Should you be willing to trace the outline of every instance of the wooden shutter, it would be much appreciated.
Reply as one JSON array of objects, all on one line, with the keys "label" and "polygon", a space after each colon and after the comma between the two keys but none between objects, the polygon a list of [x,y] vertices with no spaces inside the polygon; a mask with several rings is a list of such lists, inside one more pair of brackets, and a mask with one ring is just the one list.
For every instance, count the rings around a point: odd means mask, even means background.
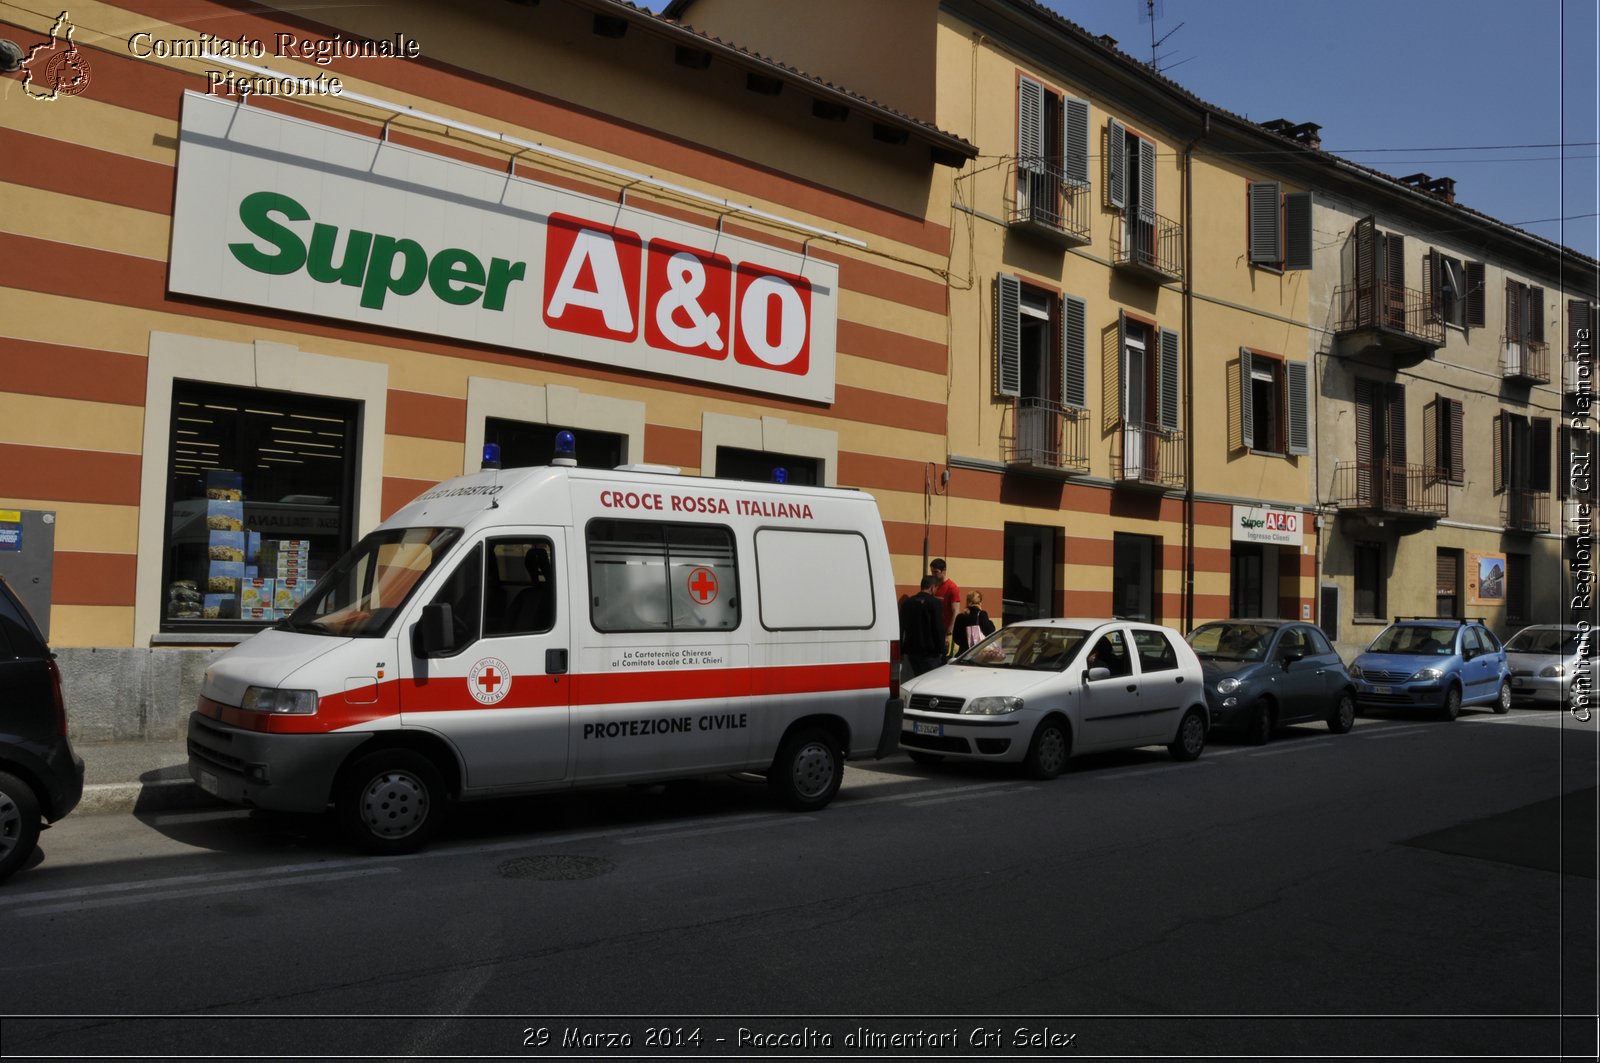
[{"label": "wooden shutter", "polygon": [[1375,499],[1375,486],[1378,481],[1375,472],[1375,463],[1378,450],[1376,435],[1376,425],[1379,418],[1376,382],[1360,377],[1355,382],[1355,408],[1358,505],[1371,506]]},{"label": "wooden shutter", "polygon": [[1528,471],[1527,490],[1536,493],[1547,493],[1551,490],[1552,468],[1552,421],[1546,418],[1538,418],[1531,421],[1531,449],[1528,460]]},{"label": "wooden shutter", "polygon": [[995,325],[996,339],[995,350],[996,362],[995,377],[997,394],[1014,397],[1020,394],[1021,375],[1020,282],[1016,277],[1002,274],[995,278]]},{"label": "wooden shutter", "polygon": [[1159,374],[1158,381],[1159,425],[1163,430],[1176,431],[1180,424],[1180,359],[1179,334],[1173,330],[1159,329]]},{"label": "wooden shutter", "polygon": [[1424,302],[1428,321],[1434,322],[1443,321],[1443,288],[1440,275],[1442,266],[1441,257],[1436,249],[1430,249],[1423,259]]},{"label": "wooden shutter", "polygon": [[1404,385],[1396,383],[1387,386],[1385,447],[1387,452],[1384,459],[1394,465],[1403,465],[1407,462],[1406,447],[1406,417],[1404,395]]},{"label": "wooden shutter", "polygon": [[1526,337],[1523,313],[1525,302],[1524,286],[1519,282],[1508,279],[1506,286],[1505,317],[1506,323],[1506,340],[1511,343],[1519,343]]},{"label": "wooden shutter", "polygon": [[1541,287],[1528,287],[1527,292],[1527,336],[1529,340],[1541,343],[1545,341],[1545,290]]},{"label": "wooden shutter", "polygon": [[1309,453],[1309,376],[1307,363],[1297,361],[1285,362],[1287,396],[1288,428],[1287,452],[1292,455],[1304,455]]},{"label": "wooden shutter", "polygon": [[1443,418],[1448,430],[1448,456],[1450,482],[1459,484],[1464,482],[1465,474],[1464,465],[1463,404],[1460,400],[1445,399],[1447,417]]},{"label": "wooden shutter", "polygon": [[1508,438],[1510,427],[1506,414],[1502,413],[1495,416],[1493,430],[1493,472],[1492,489],[1495,494],[1503,493],[1506,488],[1509,477],[1508,462],[1510,447]]},{"label": "wooden shutter", "polygon": [[1103,358],[1102,375],[1103,421],[1108,430],[1126,423],[1128,412],[1127,398],[1122,389],[1122,365],[1127,346],[1127,321],[1125,311],[1119,310],[1115,349]]},{"label": "wooden shutter", "polygon": [[1138,205],[1140,218],[1153,226],[1156,212],[1155,146],[1153,142],[1140,137],[1137,141],[1139,159],[1140,201]]},{"label": "wooden shutter", "polygon": [[1062,404],[1081,408],[1087,406],[1086,383],[1087,348],[1086,343],[1086,303],[1083,299],[1069,295],[1062,295]]},{"label": "wooden shutter", "polygon": [[1375,324],[1377,320],[1377,289],[1380,272],[1382,240],[1375,227],[1375,219],[1370,216],[1357,221],[1352,233],[1357,320],[1351,324],[1365,326]]},{"label": "wooden shutter", "polygon": [[1468,261],[1465,266],[1466,280],[1466,324],[1470,327],[1484,327],[1486,318],[1485,264],[1481,262]]},{"label": "wooden shutter", "polygon": [[1313,269],[1312,192],[1286,194],[1283,201],[1284,223],[1284,269],[1289,270]]},{"label": "wooden shutter", "polygon": [[1064,176],[1066,181],[1077,186],[1086,188],[1089,184],[1089,159],[1090,155],[1089,138],[1089,104],[1086,100],[1068,97],[1062,101],[1063,113]]},{"label": "wooden shutter", "polygon": [[1105,158],[1106,176],[1106,201],[1111,208],[1124,208],[1126,200],[1126,130],[1122,123],[1114,119],[1108,119],[1107,125]]},{"label": "wooden shutter", "polygon": [[1254,447],[1254,428],[1252,355],[1249,349],[1240,347],[1239,371],[1241,447],[1246,450]]},{"label": "wooden shutter", "polygon": [[1438,549],[1436,555],[1436,580],[1438,597],[1453,597],[1458,594],[1460,561],[1460,556],[1457,551],[1446,549]]},{"label": "wooden shutter", "polygon": [[1281,221],[1281,186],[1277,181],[1250,182],[1247,187],[1248,207],[1248,247],[1249,261],[1254,264],[1277,266],[1283,261]]},{"label": "wooden shutter", "polygon": [[1047,143],[1044,127],[1044,89],[1041,84],[1026,77],[1020,77],[1018,85],[1018,112],[1017,147],[1019,168],[1031,172],[1037,171],[1041,166]]},{"label": "wooden shutter", "polygon": [[1384,243],[1382,276],[1385,286],[1385,324],[1389,327],[1402,330],[1406,328],[1404,238],[1398,234],[1384,233],[1383,237]]}]

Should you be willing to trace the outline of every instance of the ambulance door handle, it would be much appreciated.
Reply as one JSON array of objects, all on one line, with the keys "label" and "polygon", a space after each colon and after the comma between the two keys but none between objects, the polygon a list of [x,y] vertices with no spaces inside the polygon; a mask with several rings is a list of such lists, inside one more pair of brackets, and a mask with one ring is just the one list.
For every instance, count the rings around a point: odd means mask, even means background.
[{"label": "ambulance door handle", "polygon": [[565,674],[568,670],[568,651],[564,648],[553,648],[545,650],[545,674]]}]

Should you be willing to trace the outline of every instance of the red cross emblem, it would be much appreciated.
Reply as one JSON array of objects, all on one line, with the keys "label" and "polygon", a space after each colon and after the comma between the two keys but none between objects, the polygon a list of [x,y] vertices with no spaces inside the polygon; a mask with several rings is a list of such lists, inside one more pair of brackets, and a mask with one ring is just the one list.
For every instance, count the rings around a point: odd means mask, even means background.
[{"label": "red cross emblem", "polygon": [[716,576],[712,570],[702,567],[691,570],[687,586],[690,593],[700,605],[708,605],[717,597],[718,587]]},{"label": "red cross emblem", "polygon": [[502,680],[502,677],[495,672],[491,666],[483,671],[478,678],[479,685],[485,690],[492,695],[496,688]]},{"label": "red cross emblem", "polygon": [[509,694],[513,681],[513,672],[503,660],[491,657],[479,660],[472,667],[467,676],[469,693],[479,703],[489,705],[499,703]]}]

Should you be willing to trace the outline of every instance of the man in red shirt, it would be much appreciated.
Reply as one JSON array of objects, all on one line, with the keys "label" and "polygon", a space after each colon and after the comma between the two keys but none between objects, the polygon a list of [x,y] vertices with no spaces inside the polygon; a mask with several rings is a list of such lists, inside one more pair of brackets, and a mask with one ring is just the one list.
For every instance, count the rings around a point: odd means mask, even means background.
[{"label": "man in red shirt", "polygon": [[935,558],[929,564],[930,574],[938,582],[933,591],[934,596],[940,600],[944,608],[944,631],[947,657],[956,617],[962,610],[961,592],[956,584],[946,576],[946,561],[941,558]]}]

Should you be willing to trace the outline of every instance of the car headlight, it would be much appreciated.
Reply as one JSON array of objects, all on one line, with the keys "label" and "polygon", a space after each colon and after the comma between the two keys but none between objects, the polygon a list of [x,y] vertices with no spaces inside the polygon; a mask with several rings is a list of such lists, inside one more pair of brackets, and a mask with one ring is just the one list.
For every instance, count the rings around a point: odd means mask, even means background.
[{"label": "car headlight", "polygon": [[1414,673],[1411,677],[1412,680],[1429,681],[1435,681],[1444,678],[1444,672],[1435,668],[1423,668]]},{"label": "car headlight", "polygon": [[1216,685],[1216,689],[1219,693],[1226,694],[1230,694],[1236,691],[1240,687],[1241,683],[1237,678],[1231,677],[1227,677],[1220,680]]},{"label": "car headlight", "polygon": [[318,702],[317,693],[313,690],[292,690],[251,686],[247,689],[241,703],[242,710],[276,714],[295,714],[306,715],[315,714]]},{"label": "car headlight", "polygon": [[1363,674],[1361,667],[1357,664],[1351,664],[1348,669],[1348,674],[1353,678],[1361,678]]},{"label": "car headlight", "polygon": [[1563,664],[1558,663],[1547,666],[1539,673],[1541,677],[1550,678],[1556,678],[1565,675],[1565,668]]},{"label": "car headlight", "polygon": [[963,705],[960,713],[975,715],[999,715],[1012,713],[1022,708],[1023,698],[1010,696],[982,697],[972,699]]}]

